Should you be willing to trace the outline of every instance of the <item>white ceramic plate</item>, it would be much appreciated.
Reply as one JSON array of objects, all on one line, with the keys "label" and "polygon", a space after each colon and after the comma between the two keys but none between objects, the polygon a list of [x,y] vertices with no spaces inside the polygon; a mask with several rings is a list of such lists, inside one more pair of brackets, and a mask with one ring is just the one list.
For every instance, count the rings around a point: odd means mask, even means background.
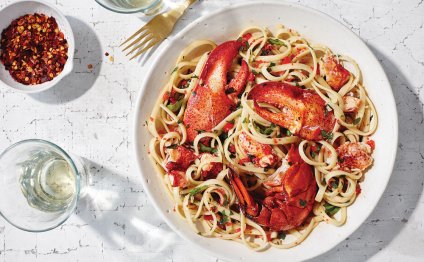
[{"label": "white ceramic plate", "polygon": [[[272,261],[277,258],[281,261],[296,261],[311,258],[328,251],[350,235],[365,221],[377,204],[385,189],[391,175],[397,149],[398,129],[397,116],[395,103],[390,85],[384,72],[378,61],[361,39],[337,21],[322,13],[302,6],[270,1],[237,5],[230,8],[212,13],[195,21],[174,37],[160,55],[155,60],[142,86],[138,99],[135,120],[135,141],[136,157],[145,190],[153,204],[171,228],[192,244],[202,248],[218,257],[233,260],[260,261]],[[312,42],[327,45],[337,53],[345,54],[356,60],[362,70],[364,83],[379,114],[379,127],[373,138],[376,143],[376,149],[373,156],[375,161],[373,167],[367,172],[365,181],[361,184],[362,192],[354,204],[348,208],[348,218],[345,225],[337,227],[323,223],[319,225],[303,243],[291,249],[283,250],[272,248],[264,252],[253,252],[243,245],[234,242],[213,238],[202,237],[194,233],[189,227],[187,223],[172,211],[173,203],[164,188],[159,175],[155,171],[147,155],[146,149],[151,136],[143,124],[148,118],[161,89],[167,81],[179,53],[191,42],[198,39],[209,39],[218,43],[232,39],[236,39],[238,32],[249,26],[256,26],[272,28],[279,23],[296,30]]]},{"label": "white ceramic plate", "polygon": [[74,38],[71,26],[66,18],[59,9],[57,9],[54,5],[42,0],[33,0],[29,1],[21,1],[15,2],[7,6],[0,10],[0,33],[14,20],[23,15],[38,13],[47,15],[55,18],[59,28],[63,32],[68,44],[68,58],[62,72],[50,81],[35,85],[24,85],[14,80],[6,69],[2,63],[0,63],[0,81],[6,85],[18,91],[26,93],[34,93],[46,90],[52,87],[60,81],[60,80],[71,72],[73,68],[73,59],[75,46],[74,42]]}]

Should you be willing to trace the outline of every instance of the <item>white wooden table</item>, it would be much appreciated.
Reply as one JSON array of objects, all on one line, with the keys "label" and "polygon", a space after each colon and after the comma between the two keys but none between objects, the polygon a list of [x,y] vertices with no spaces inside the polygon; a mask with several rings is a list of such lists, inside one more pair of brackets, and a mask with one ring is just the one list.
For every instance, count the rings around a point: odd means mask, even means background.
[{"label": "white wooden table", "polygon": [[[126,15],[113,13],[98,6],[94,0],[50,0],[67,15],[73,28],[76,40],[75,67],[73,73],[52,90],[34,95],[23,95],[0,85],[0,152],[12,143],[27,138],[40,138],[53,141],[70,151],[89,159],[92,176],[92,193],[80,203],[76,212],[65,224],[50,232],[34,234],[15,229],[0,217],[0,261],[216,261],[216,258],[203,254],[176,235],[160,218],[143,192],[135,165],[132,147],[132,120],[136,97],[145,72],[154,55],[144,57],[143,61],[129,62],[119,50],[118,45],[122,40],[144,24],[149,19],[141,15]],[[376,0],[314,1],[300,0],[295,2],[315,8],[332,16],[350,28],[364,40],[381,62],[391,82],[397,103],[400,123],[399,149],[394,173],[384,194],[376,209],[359,230],[332,250],[317,258],[317,261],[424,261],[424,199],[422,195],[424,179],[424,126],[423,122],[424,80],[424,0]],[[209,12],[241,1],[204,0],[194,6],[177,26],[175,33],[195,19]],[[13,1],[0,0],[0,7]]]}]

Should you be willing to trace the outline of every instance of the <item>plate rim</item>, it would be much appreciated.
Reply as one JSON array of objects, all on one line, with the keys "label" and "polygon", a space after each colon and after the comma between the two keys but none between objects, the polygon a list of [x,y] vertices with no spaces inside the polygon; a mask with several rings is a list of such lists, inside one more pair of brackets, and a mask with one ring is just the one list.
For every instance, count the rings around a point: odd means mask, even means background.
[{"label": "plate rim", "polygon": [[382,181],[384,185],[379,192],[374,205],[368,209],[367,213],[364,217],[363,221],[353,226],[350,232],[333,245],[322,249],[320,253],[305,255],[303,259],[310,259],[326,253],[338,245],[347,237],[348,237],[358,230],[375,210],[381,199],[393,174],[394,165],[396,161],[398,140],[399,136],[398,113],[393,92],[392,86],[384,69],[374,53],[360,37],[344,24],[328,14],[314,8],[296,3],[290,3],[285,1],[271,0],[265,0],[258,2],[248,2],[232,4],[228,6],[209,13],[194,20],[176,34],[168,41],[160,52],[152,61],[150,67],[146,73],[139,92],[138,92],[132,129],[133,147],[135,153],[133,156],[137,165],[137,172],[142,176],[141,182],[144,190],[155,209],[160,216],[174,232],[176,232],[181,238],[212,256],[231,261],[234,259],[214,252],[199,244],[193,239],[189,237],[181,230],[176,227],[160,208],[158,203],[153,196],[145,179],[139,159],[140,154],[146,154],[141,150],[144,147],[139,145],[138,135],[142,125],[139,121],[141,112],[141,102],[143,97],[147,90],[147,81],[151,76],[154,71],[155,66],[166,54],[171,47],[173,42],[184,35],[188,31],[197,25],[215,15],[237,8],[250,6],[269,5],[279,5],[282,7],[293,7],[301,9],[306,12],[312,13],[324,17],[341,26],[355,38],[361,42],[366,50],[368,50],[371,55],[370,59],[373,59],[378,66],[377,70],[381,71],[381,79],[386,82],[389,88],[388,101],[392,106],[395,114],[392,119],[393,123],[393,132],[394,140],[392,144],[389,166],[388,170],[390,173],[385,177],[385,181]]}]

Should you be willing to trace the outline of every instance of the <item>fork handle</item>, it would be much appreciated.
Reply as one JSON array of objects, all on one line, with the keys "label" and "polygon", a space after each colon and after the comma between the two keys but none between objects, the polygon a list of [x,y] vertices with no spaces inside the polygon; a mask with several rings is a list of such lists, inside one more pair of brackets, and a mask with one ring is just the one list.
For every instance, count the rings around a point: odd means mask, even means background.
[{"label": "fork handle", "polygon": [[173,10],[172,15],[174,19],[178,20],[185,12],[189,6],[190,6],[198,0],[187,0],[183,2],[185,3],[180,4],[174,9]]}]

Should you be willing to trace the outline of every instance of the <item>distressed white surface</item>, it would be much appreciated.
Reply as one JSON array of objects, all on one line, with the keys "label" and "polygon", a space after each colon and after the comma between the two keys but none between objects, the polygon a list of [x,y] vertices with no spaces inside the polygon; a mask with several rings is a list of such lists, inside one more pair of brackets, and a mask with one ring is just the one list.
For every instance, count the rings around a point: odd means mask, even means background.
[{"label": "distressed white surface", "polygon": [[[75,68],[73,73],[52,90],[34,95],[23,95],[0,85],[0,152],[12,143],[27,138],[40,138],[50,140],[89,160],[92,176],[91,193],[80,202],[76,213],[62,226],[49,232],[35,234],[19,231],[0,218],[0,261],[199,261],[215,261],[216,259],[193,248],[169,229],[150,204],[140,184],[132,153],[132,115],[139,84],[154,55],[145,57],[138,62],[129,62],[119,50],[118,44],[148,20],[145,16],[116,14],[99,7],[93,0],[50,0],[67,15],[73,28],[76,41]],[[334,17],[350,28],[364,40],[378,57],[390,79],[396,99],[400,124],[399,151],[394,173],[382,199],[368,220],[350,237],[332,250],[317,258],[316,261],[359,261],[367,259],[374,261],[424,261],[424,199],[422,195],[424,179],[424,135],[423,112],[424,90],[424,0],[410,1],[392,0],[306,1],[292,1],[318,9]],[[197,3],[176,27],[176,32],[195,19],[206,13],[239,1],[211,0]],[[114,63],[104,55],[105,51],[114,57]],[[0,0],[0,7],[12,1]],[[95,66],[92,70],[88,69],[87,64]]]}]

